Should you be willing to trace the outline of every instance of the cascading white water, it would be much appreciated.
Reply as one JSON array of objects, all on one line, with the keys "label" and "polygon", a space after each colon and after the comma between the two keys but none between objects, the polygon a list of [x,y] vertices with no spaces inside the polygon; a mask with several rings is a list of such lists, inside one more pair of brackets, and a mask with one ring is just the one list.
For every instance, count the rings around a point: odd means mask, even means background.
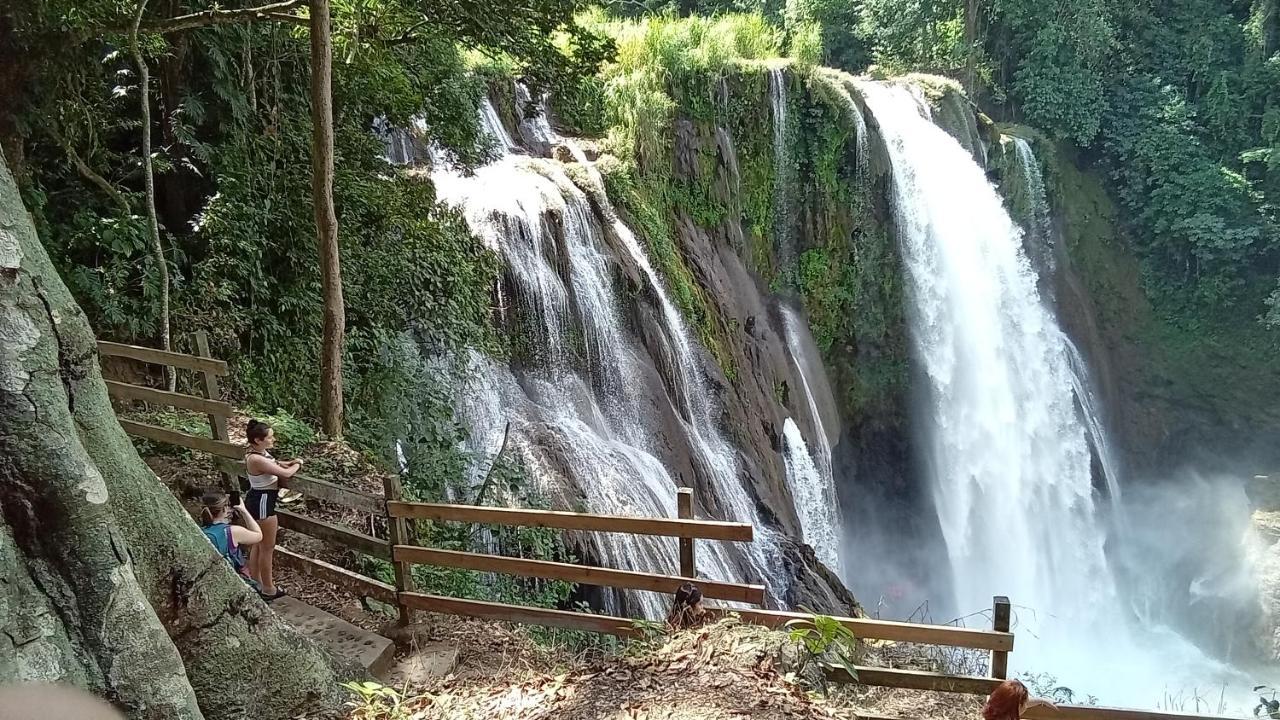
[{"label": "cascading white water", "polygon": [[[507,422],[512,422],[513,443],[545,493],[569,486],[583,493],[587,508],[596,513],[673,518],[676,513],[676,482],[655,455],[659,440],[643,389],[632,385],[644,376],[635,342],[625,336],[603,238],[586,195],[571,182],[558,163],[507,153],[512,144],[508,136],[497,138],[501,158],[466,177],[441,166],[432,174],[440,200],[462,207],[471,229],[505,258],[517,294],[516,303],[536,319],[538,365],[515,376],[509,369],[478,355],[471,358],[471,385],[458,394],[458,414],[471,431],[470,450],[481,456],[496,451]],[[682,323],[631,233],[614,214],[610,221],[639,266],[645,267],[662,302],[680,386],[676,392],[692,414],[684,425],[692,446],[712,472],[717,492],[736,514],[745,491],[737,477],[732,448],[720,437],[711,419],[712,406]],[[676,544],[671,538],[596,533],[587,538],[602,563],[611,567],[675,574]],[[756,577],[743,577],[740,550],[723,543],[703,543],[698,558],[699,575],[721,581],[775,581],[756,560]],[[648,618],[661,617],[669,600],[651,593],[632,593],[632,600]],[[480,115],[487,132],[506,134],[488,102]],[[580,372],[570,340],[581,337],[587,368]],[[555,139],[543,118],[529,132]],[[732,518],[760,524],[757,516],[744,513]],[[618,610],[617,599],[606,595],[607,609]]]},{"label": "cascading white water", "polygon": [[787,477],[799,517],[804,541],[813,548],[818,559],[837,572],[841,569],[837,544],[839,535],[834,495],[830,477],[819,470],[815,456],[811,455],[799,427],[792,418],[786,417],[783,428],[784,456]]},{"label": "cascading white water", "polygon": [[795,172],[788,156],[788,110],[787,81],[784,68],[774,67],[769,70],[769,88],[774,138],[774,161],[775,187],[773,207],[774,219],[775,245],[778,249],[779,262],[782,267],[790,267],[795,261],[796,252],[793,229],[793,217]]},{"label": "cascading white water", "polygon": [[948,556],[945,566],[953,578],[955,607],[963,613],[989,607],[993,595],[1009,595],[1017,609],[1018,649],[1010,658],[1015,670],[1051,671],[1062,684],[1100,696],[1106,702],[1153,706],[1165,690],[1240,680],[1168,628],[1136,627],[1122,608],[1104,549],[1106,527],[1095,504],[1086,427],[1074,402],[1073,379],[1065,338],[1037,291],[1036,277],[1023,250],[1021,234],[973,157],[922,113],[918,98],[902,86],[860,81],[857,88],[878,125],[892,166],[894,219],[908,283],[913,354],[928,384],[927,401],[921,413],[929,475]]},{"label": "cascading white water", "polygon": [[602,208],[615,233],[632,259],[643,272],[660,304],[667,337],[673,357],[672,362],[684,426],[700,459],[729,515],[722,519],[751,523],[755,528],[755,538],[749,547],[749,557],[758,577],[763,579],[773,599],[777,602],[780,590],[773,578],[783,578],[780,555],[775,551],[777,542],[772,530],[763,522],[756,506],[739,477],[736,452],[719,431],[718,409],[712,398],[690,335],[682,317],[634,234],[622,221],[609,203],[600,173],[576,144],[566,140],[578,163],[586,169],[602,203]]},{"label": "cascading white water", "polygon": [[1057,265],[1054,253],[1050,211],[1041,167],[1028,141],[1019,137],[1012,137],[1012,142],[1021,179],[1022,191],[1026,195],[1025,200],[1026,223],[1029,231],[1023,239],[1034,266],[1044,278],[1051,275]]},{"label": "cascading white water", "polygon": [[800,381],[802,394],[814,424],[813,451],[809,451],[799,428],[790,417],[784,424],[785,456],[789,481],[800,518],[805,541],[813,547],[818,558],[837,573],[843,571],[839,550],[842,527],[832,465],[831,444],[814,382],[810,381],[813,359],[808,357],[802,335],[802,320],[789,307],[781,306],[779,310],[790,359]]}]

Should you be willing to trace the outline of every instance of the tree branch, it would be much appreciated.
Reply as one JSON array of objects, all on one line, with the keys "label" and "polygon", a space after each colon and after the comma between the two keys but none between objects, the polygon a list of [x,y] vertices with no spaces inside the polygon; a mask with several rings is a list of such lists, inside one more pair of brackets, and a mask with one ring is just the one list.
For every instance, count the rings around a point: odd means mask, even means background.
[{"label": "tree branch", "polygon": [[293,15],[286,12],[305,6],[308,0],[285,0],[283,1],[250,8],[232,9],[211,9],[144,24],[140,27],[144,32],[167,34],[193,29],[221,25],[267,20],[291,22],[304,25],[308,23],[307,18]]},{"label": "tree branch", "polygon": [[75,150],[71,144],[60,132],[51,125],[45,129],[49,134],[62,148],[72,162],[79,174],[86,180],[103,191],[127,215],[132,213],[131,207],[122,192],[89,166]]}]

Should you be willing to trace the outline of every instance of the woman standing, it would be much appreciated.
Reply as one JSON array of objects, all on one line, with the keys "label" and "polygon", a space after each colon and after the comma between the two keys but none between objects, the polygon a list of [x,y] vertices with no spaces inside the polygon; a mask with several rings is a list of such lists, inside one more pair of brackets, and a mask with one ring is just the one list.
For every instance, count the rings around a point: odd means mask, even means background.
[{"label": "woman standing", "polygon": [[258,420],[250,420],[246,430],[249,448],[245,457],[246,469],[250,488],[245,499],[246,510],[259,522],[262,532],[262,541],[253,547],[248,564],[250,576],[259,583],[259,592],[264,600],[271,601],[288,594],[274,585],[273,558],[278,528],[276,505],[284,482],[295,475],[303,465],[301,459],[277,462],[271,454],[275,441],[273,428]]}]

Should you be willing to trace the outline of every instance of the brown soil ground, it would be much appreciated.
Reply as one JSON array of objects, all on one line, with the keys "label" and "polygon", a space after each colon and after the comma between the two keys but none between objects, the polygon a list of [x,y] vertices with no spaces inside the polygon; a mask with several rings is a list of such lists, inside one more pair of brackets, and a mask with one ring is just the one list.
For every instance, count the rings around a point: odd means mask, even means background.
[{"label": "brown soil ground", "polygon": [[[398,688],[399,710],[352,704],[350,720],[688,720],[857,718],[867,715],[938,720],[972,720],[979,717],[981,697],[855,686],[823,687],[814,666],[800,667],[797,647],[785,634],[739,624],[732,620],[643,643],[610,644],[577,636],[533,631],[523,627],[437,615],[423,615],[412,628],[398,630],[388,609],[368,608],[349,594],[325,582],[277,568],[278,584],[293,596],[362,627],[396,638],[402,659],[423,643],[439,643],[458,648],[457,664],[448,676]],[[342,443],[316,442],[301,451],[305,474],[381,496],[384,472]],[[195,452],[148,456],[147,463],[194,514],[202,488],[221,484],[213,460]],[[942,656],[908,645],[881,644],[863,648],[860,663],[901,667],[960,670],[975,659]],[[306,498],[289,509],[370,534],[386,538],[385,522],[381,518]],[[364,571],[357,553],[282,529],[281,546],[357,571]],[[232,441],[242,443],[246,416],[231,419]]]},{"label": "brown soil ground", "polygon": [[370,707],[353,706],[351,720],[400,717],[417,720],[642,720],[820,719],[880,716],[945,720],[971,720],[978,717],[982,699],[956,695],[860,687],[822,687],[814,664],[804,670],[797,646],[784,634],[728,621],[644,643],[630,643],[605,654],[575,652],[571,647],[552,647],[534,642],[525,631],[508,629],[498,624],[431,618],[415,629],[424,640],[449,642],[459,649],[458,665],[450,676],[401,689],[400,716],[374,713]]}]

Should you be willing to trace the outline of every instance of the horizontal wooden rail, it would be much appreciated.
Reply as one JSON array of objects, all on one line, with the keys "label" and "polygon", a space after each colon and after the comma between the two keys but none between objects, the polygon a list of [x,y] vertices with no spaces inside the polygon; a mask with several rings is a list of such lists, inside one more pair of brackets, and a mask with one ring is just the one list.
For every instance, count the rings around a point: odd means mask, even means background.
[{"label": "horizontal wooden rail", "polygon": [[301,516],[286,510],[277,510],[280,526],[293,531],[303,533],[330,543],[354,549],[365,554],[387,560],[391,559],[390,545],[384,540],[320,520]]},{"label": "horizontal wooden rail", "polygon": [[615,635],[621,637],[635,637],[641,635],[630,619],[559,610],[544,609],[407,592],[399,593],[400,602],[412,608],[429,612],[499,621],[504,621]]},{"label": "horizontal wooden rail", "polygon": [[209,414],[228,417],[233,413],[230,403],[205,398],[109,380],[105,382],[110,395],[117,398],[142,401],[162,405],[192,410]]},{"label": "horizontal wooden rail", "polygon": [[[841,617],[837,619],[860,639],[874,639],[1001,651],[1012,651],[1014,643],[1013,633],[950,626],[919,624],[869,619]],[[810,619],[813,615],[806,613],[762,610],[709,608],[720,614],[736,613],[745,621],[773,628],[783,627],[788,621]]]},{"label": "horizontal wooden rail", "polygon": [[349,507],[373,514],[382,515],[384,511],[384,501],[382,497],[355,490],[326,481],[301,475],[296,475],[285,482],[288,488],[302,493],[306,496]]},{"label": "horizontal wooden rail", "polygon": [[243,457],[244,448],[228,442],[197,436],[171,429],[120,418],[118,420],[121,427],[127,434],[134,436],[205,452],[222,457],[235,458]]},{"label": "horizontal wooden rail", "polygon": [[557,511],[425,503],[387,502],[387,511],[393,517],[424,519],[443,521],[493,524],[512,526],[541,527],[571,530],[612,532],[632,534],[750,542],[753,537],[753,528],[750,524],[730,522],[598,515]]},{"label": "horizontal wooden rail", "polygon": [[[432,549],[406,545],[398,545],[393,548],[394,561],[560,580],[589,585],[650,591],[671,594],[691,579],[683,577],[613,569],[556,562],[445,550]],[[764,586],[729,583],[704,580],[692,580],[706,597],[746,603],[764,604]]]},{"label": "horizontal wooden rail", "polygon": [[102,341],[97,341],[99,355],[115,357],[122,357],[154,364],[165,365],[226,376],[229,372],[226,361],[145,347]]},{"label": "horizontal wooden rail", "polygon": [[[313,498],[355,509],[371,514],[381,515],[385,513],[383,497],[353,489],[327,481],[298,474],[284,481],[284,485],[291,489]],[[230,473],[243,476],[246,472],[244,462],[225,460],[220,463],[220,468]]]},{"label": "horizontal wooden rail", "polygon": [[[987,695],[1004,681],[1000,679],[970,676],[951,676],[920,671],[861,666],[856,666],[857,680],[853,680],[845,669],[837,667],[826,670],[827,678],[833,682],[980,695]],[[1096,706],[1058,704],[1056,709],[1044,706],[1034,706],[1021,713],[1024,720],[1223,720],[1222,716],[1216,716]]]},{"label": "horizontal wooden rail", "polygon": [[853,679],[843,667],[833,667],[826,670],[828,680],[839,683],[849,683],[920,690],[982,695],[987,695],[1004,681],[987,677],[965,676],[953,676],[921,671],[860,666],[856,666],[857,680]]},{"label": "horizontal wooden rail", "polygon": [[329,563],[291,551],[283,547],[277,546],[275,552],[275,560],[277,565],[289,568],[302,574],[324,580],[357,596],[368,597],[390,605],[395,605],[397,600],[395,587]]},{"label": "horizontal wooden rail", "polygon": [[1023,718],[1030,720],[1223,720],[1222,716],[1216,716],[1108,707],[1058,704],[1056,709],[1040,706],[1031,707],[1023,713]]}]

